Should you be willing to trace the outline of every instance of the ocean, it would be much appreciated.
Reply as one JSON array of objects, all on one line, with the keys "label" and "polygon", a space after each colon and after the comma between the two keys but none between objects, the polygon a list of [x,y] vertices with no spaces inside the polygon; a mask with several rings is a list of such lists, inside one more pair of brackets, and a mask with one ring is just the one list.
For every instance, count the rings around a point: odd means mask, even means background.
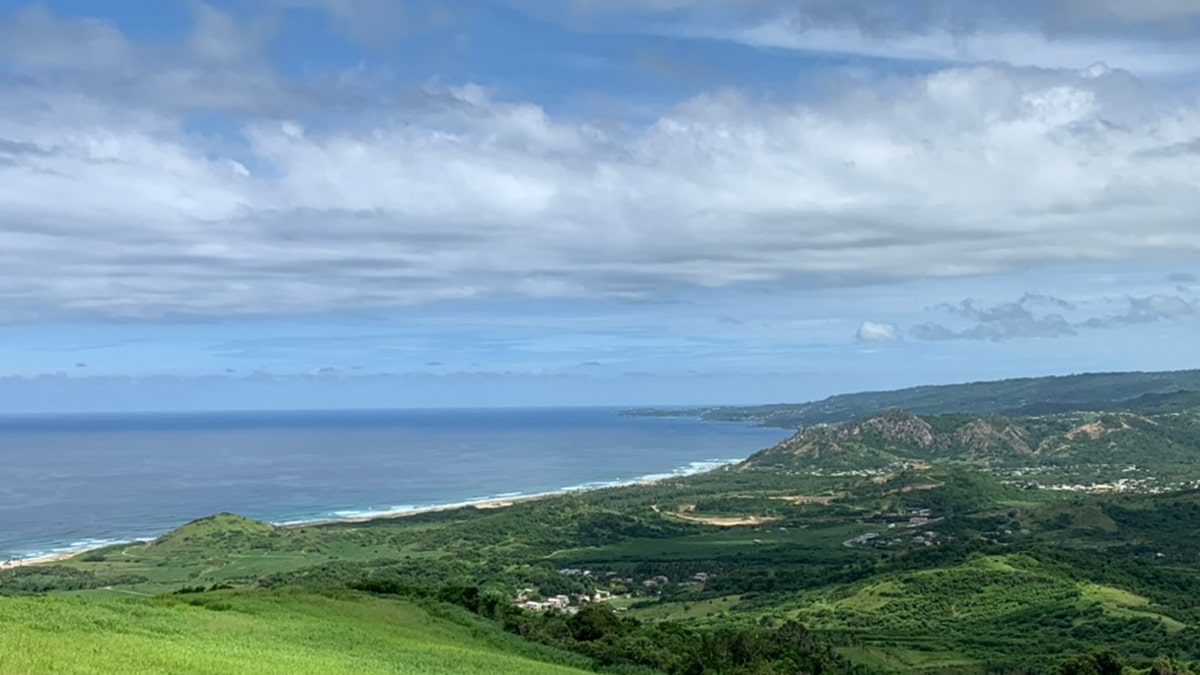
[{"label": "ocean", "polygon": [[694,419],[621,416],[616,409],[495,409],[491,410],[360,411],[0,416],[0,562],[92,548],[110,543],[155,537],[194,519],[222,511],[277,523],[293,523],[388,514],[429,507],[598,487],[701,471],[746,457],[785,438],[787,432],[729,423],[709,423]]}]

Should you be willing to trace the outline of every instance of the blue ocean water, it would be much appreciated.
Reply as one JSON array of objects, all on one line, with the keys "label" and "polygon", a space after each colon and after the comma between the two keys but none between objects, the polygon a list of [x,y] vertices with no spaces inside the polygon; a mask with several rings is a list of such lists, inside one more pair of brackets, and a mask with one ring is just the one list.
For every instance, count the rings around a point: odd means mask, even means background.
[{"label": "blue ocean water", "polygon": [[279,523],[354,517],[491,498],[527,495],[605,485],[699,470],[745,457],[784,438],[785,431],[681,418],[622,417],[615,409],[360,411],[18,416],[0,417],[0,562],[156,536],[193,519],[224,511]]}]

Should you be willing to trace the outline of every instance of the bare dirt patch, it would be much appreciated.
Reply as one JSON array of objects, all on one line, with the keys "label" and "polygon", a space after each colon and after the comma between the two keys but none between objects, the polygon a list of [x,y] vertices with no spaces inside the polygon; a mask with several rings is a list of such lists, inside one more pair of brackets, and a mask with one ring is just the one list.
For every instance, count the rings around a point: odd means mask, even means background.
[{"label": "bare dirt patch", "polygon": [[674,514],[677,518],[687,521],[719,527],[730,527],[757,526],[779,522],[774,518],[752,516],[742,517],[712,517],[695,515],[695,505],[686,505]]},{"label": "bare dirt patch", "polygon": [[831,495],[814,496],[804,495],[797,495],[795,496],[785,496],[773,497],[773,499],[786,502],[797,505],[816,504],[825,505],[829,505],[838,497]]}]

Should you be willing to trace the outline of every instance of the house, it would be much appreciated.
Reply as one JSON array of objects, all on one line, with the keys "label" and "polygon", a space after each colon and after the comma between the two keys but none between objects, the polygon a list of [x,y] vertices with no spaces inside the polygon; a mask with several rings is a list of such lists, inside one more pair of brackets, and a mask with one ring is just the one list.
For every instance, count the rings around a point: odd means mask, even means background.
[{"label": "house", "polygon": [[570,605],[570,600],[569,596],[563,595],[557,595],[541,603],[531,602],[527,602],[521,605],[524,608],[536,611],[566,610]]}]

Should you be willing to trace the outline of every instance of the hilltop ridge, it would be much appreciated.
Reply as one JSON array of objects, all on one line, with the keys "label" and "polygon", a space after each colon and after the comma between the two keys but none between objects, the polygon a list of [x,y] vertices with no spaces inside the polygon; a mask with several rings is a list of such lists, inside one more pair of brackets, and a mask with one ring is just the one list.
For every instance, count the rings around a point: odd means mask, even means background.
[{"label": "hilltop ridge", "polygon": [[626,414],[653,416],[697,416],[710,421],[734,421],[781,428],[800,428],[820,424],[836,424],[881,414],[890,409],[902,409],[917,415],[968,413],[980,415],[1031,416],[1076,412],[1124,410],[1148,414],[1180,411],[1200,407],[1200,369],[1182,371],[1093,373],[913,387],[898,390],[841,394],[806,403],[788,403],[752,406],[721,406],[705,408],[655,408],[626,410]]},{"label": "hilltop ridge", "polygon": [[1133,468],[1158,475],[1172,474],[1194,462],[1195,447],[1200,446],[1200,411],[1146,415],[1131,412],[1081,413],[1018,417],[991,415],[947,414],[919,416],[899,409],[838,425],[822,424],[804,428],[773,447],[754,454],[741,465],[741,469],[764,468],[843,470],[879,468],[900,463],[955,462],[1012,473],[1022,468],[1080,466]]}]

